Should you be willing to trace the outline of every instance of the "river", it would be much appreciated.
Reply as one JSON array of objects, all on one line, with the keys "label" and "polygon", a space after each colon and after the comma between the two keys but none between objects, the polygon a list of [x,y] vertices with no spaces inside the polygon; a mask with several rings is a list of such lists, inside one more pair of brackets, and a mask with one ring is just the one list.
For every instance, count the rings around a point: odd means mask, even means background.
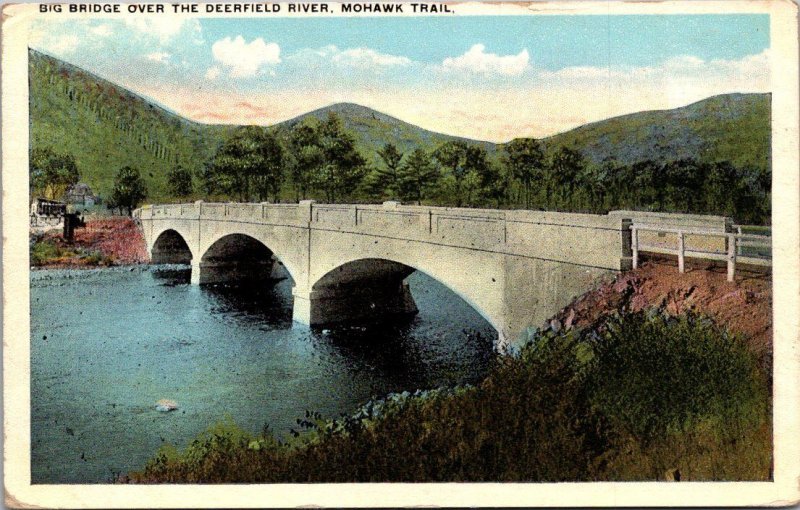
[{"label": "river", "polygon": [[[351,412],[375,395],[480,381],[487,370],[496,333],[469,305],[436,281],[416,271],[408,280],[420,311],[416,317],[387,323],[312,329],[292,323],[291,280],[251,290],[188,285],[188,269],[142,267],[77,271],[44,270],[31,273],[31,446],[33,483],[108,483],[118,474],[142,468],[162,444],[169,443],[181,448],[210,426],[230,416],[239,426],[256,434],[266,425],[279,436],[286,436],[308,409],[332,417]],[[176,400],[180,409],[167,413],[157,411],[154,404],[161,399]]]}]

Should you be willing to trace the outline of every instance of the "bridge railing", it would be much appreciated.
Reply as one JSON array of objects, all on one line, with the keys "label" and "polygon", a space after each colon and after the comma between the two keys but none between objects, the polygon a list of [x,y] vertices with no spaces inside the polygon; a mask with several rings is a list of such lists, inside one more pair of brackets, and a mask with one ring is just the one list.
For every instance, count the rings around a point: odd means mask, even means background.
[{"label": "bridge railing", "polygon": [[506,253],[510,255],[529,256],[556,261],[568,260],[594,267],[623,269],[630,256],[628,221],[618,216],[519,210],[475,209],[402,205],[394,201],[374,205],[318,204],[308,200],[297,204],[212,203],[208,202],[146,206],[136,212],[143,219],[206,219],[220,221],[257,221],[265,224],[282,225],[362,234]]},{"label": "bridge railing", "polygon": [[741,263],[760,266],[771,266],[771,239],[769,235],[745,233],[747,226],[738,226],[735,232],[705,229],[688,226],[672,227],[634,223],[630,226],[631,232],[631,246],[633,267],[638,268],[640,252],[646,252],[676,255],[678,259],[678,268],[681,273],[685,272],[685,261],[686,257],[727,262],[727,281],[734,281],[737,262]]}]

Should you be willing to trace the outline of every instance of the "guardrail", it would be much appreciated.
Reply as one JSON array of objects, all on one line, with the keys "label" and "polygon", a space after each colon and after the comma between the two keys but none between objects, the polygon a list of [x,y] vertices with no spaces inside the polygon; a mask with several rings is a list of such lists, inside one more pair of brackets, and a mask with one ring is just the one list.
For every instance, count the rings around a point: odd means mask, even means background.
[{"label": "guardrail", "polygon": [[[681,273],[685,272],[685,257],[725,261],[727,265],[727,280],[733,282],[737,263],[765,266],[771,266],[771,239],[769,235],[745,233],[747,229],[764,229],[764,227],[733,225],[737,232],[728,232],[687,227],[669,227],[634,223],[630,227],[632,233],[631,238],[632,262],[633,268],[638,268],[639,251],[676,255],[678,259],[678,268]],[[671,238],[665,242],[647,244],[642,242],[643,233],[655,233],[658,238]],[[672,244],[669,240],[674,240],[677,245]]]}]

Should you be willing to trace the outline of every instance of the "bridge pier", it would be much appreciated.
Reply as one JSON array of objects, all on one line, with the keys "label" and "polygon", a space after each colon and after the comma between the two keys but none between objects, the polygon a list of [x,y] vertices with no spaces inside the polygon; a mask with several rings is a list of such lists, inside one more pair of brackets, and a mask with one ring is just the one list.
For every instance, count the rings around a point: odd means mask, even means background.
[{"label": "bridge pier", "polygon": [[293,288],[294,303],[293,320],[306,325],[320,325],[349,322],[369,321],[392,316],[400,316],[417,314],[418,310],[407,283],[401,282],[383,287],[335,289],[330,288],[305,292]]},{"label": "bridge pier", "polygon": [[200,285],[200,272],[201,274],[200,263],[198,259],[192,259],[191,262],[190,283],[193,285]]},{"label": "bridge pier", "polygon": [[269,260],[265,261],[250,261],[200,262],[198,284],[219,284],[223,283],[238,284],[249,282],[256,282],[269,280],[273,269],[273,261]]},{"label": "bridge pier", "polygon": [[285,279],[287,274],[280,263],[276,259],[258,260],[233,260],[223,261],[218,260],[206,261],[191,261],[191,284],[237,284],[253,282],[253,283]]},{"label": "bridge pier", "polygon": [[393,316],[416,314],[418,310],[405,278],[415,270],[405,265],[385,260],[371,259],[365,259],[343,265],[330,272],[318,280],[311,289],[300,287],[293,288],[294,302],[294,320],[309,325],[317,325],[356,321],[366,321]]}]

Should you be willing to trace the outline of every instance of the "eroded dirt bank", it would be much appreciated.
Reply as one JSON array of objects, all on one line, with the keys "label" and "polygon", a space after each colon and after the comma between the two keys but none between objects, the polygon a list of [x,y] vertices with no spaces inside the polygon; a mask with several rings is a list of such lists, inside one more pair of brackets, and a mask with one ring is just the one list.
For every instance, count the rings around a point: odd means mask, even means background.
[{"label": "eroded dirt bank", "polygon": [[679,273],[675,261],[663,258],[650,258],[637,269],[620,274],[613,280],[579,297],[555,316],[550,327],[561,328],[593,326],[604,316],[619,310],[639,311],[651,307],[661,308],[674,315],[689,311],[697,312],[708,316],[720,325],[745,337],[753,350],[762,358],[770,358],[772,349],[772,285],[771,274],[757,271],[737,270],[735,282],[727,282],[725,268],[701,263],[687,265],[687,273]]}]

